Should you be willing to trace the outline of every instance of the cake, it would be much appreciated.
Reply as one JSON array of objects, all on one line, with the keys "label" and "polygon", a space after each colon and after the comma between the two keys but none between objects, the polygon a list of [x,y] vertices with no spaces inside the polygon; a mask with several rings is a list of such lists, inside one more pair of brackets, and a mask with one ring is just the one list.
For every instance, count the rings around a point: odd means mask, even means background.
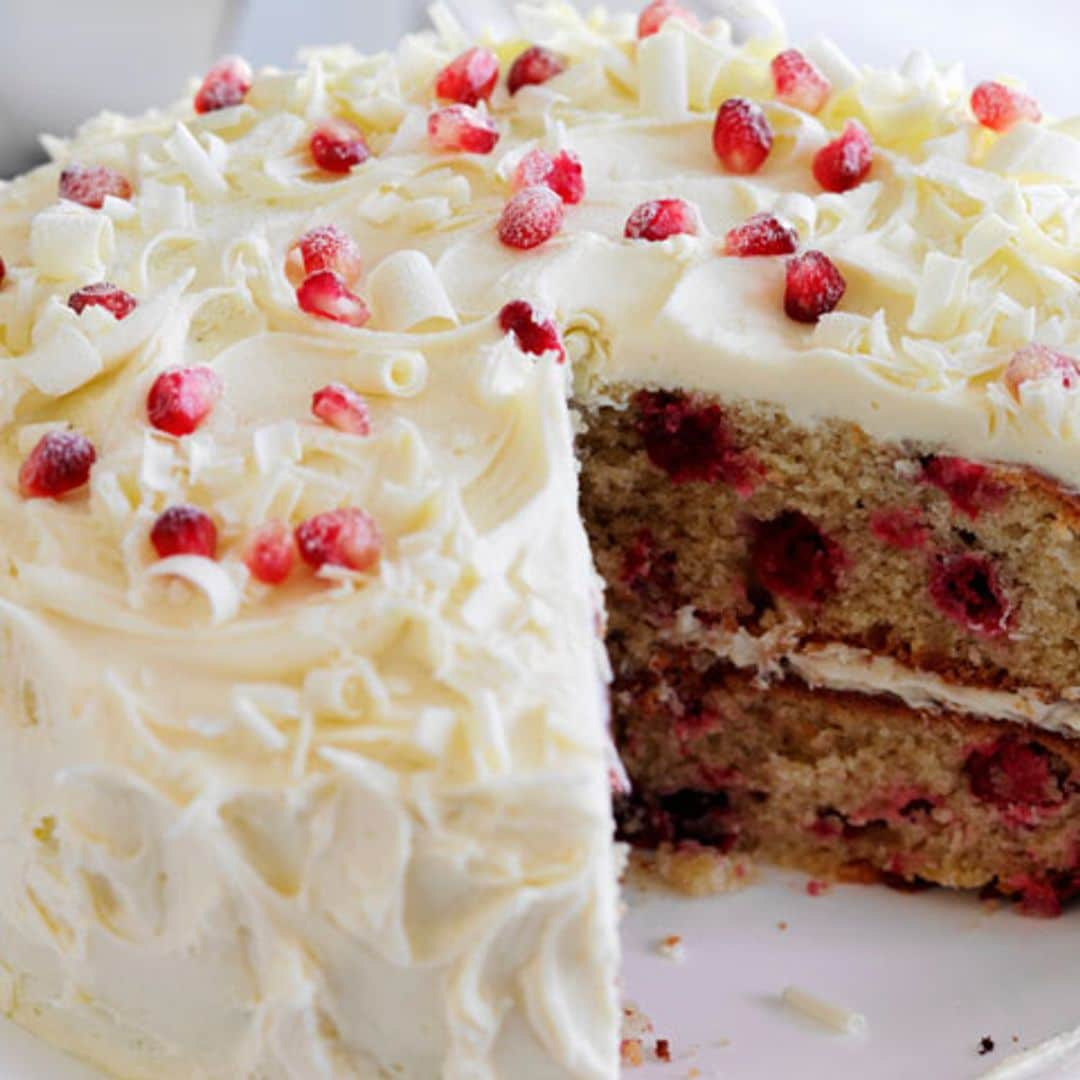
[{"label": "cake", "polygon": [[444,8],[391,55],[322,48],[289,73],[223,60],[174,108],[130,119],[104,114],[69,140],[46,140],[53,162],[0,188],[0,353],[4,784],[0,932],[2,1008],[21,1025],[121,1078],[614,1077],[619,1057],[617,899],[624,844],[754,856],[826,875],[988,890],[1049,914],[1080,887],[1079,578],[1080,142],[1075,124],[1045,121],[1032,98],[1000,82],[971,89],[920,53],[897,72],[856,68],[828,43],[790,50],[775,28],[737,45],[728,27],[661,0],[634,17],[582,16],[563,3],[520,8],[518,37],[472,43]]}]

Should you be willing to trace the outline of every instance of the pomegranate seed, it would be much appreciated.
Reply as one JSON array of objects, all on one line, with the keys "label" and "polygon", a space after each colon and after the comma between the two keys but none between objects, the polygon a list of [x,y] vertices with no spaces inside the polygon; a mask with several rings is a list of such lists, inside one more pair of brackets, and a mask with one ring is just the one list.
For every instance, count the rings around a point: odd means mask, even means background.
[{"label": "pomegranate seed", "polygon": [[938,488],[947,495],[953,508],[974,519],[985,509],[990,509],[1000,504],[1008,495],[1008,487],[995,478],[990,468],[982,464],[959,457],[943,455],[930,457],[923,465],[921,478],[922,482]]},{"label": "pomegranate seed", "polygon": [[771,152],[773,141],[773,133],[766,117],[759,105],[744,98],[735,97],[727,100],[719,107],[713,131],[713,141],[714,149],[724,168],[729,172],[740,174],[750,174],[759,170]]},{"label": "pomegranate seed", "polygon": [[344,280],[336,271],[322,270],[308,276],[297,290],[297,301],[302,311],[315,316],[355,327],[363,327],[370,318],[370,312],[364,301],[349,290]]},{"label": "pomegranate seed", "polygon": [[754,522],[751,549],[751,563],[758,582],[771,593],[802,603],[818,605],[835,593],[839,586],[840,574],[846,564],[846,559],[840,546],[823,532],[810,518],[800,512],[788,510],[768,521]]},{"label": "pomegranate seed", "polygon": [[567,204],[577,204],[584,198],[585,186],[580,159],[571,151],[562,151],[554,157],[537,147],[525,155],[519,163],[511,179],[511,185],[515,191],[538,185],[550,187]]},{"label": "pomegranate seed", "polygon": [[549,187],[536,185],[519,192],[511,198],[504,208],[498,224],[498,236],[502,243],[515,249],[526,250],[539,246],[559,232],[564,220],[564,206],[562,200]]},{"label": "pomegranate seed", "polygon": [[336,174],[346,174],[355,166],[366,162],[371,154],[363,134],[357,126],[345,119],[333,119],[322,122],[313,132],[309,141],[309,150],[314,163],[322,170]]},{"label": "pomegranate seed", "polygon": [[1006,386],[1016,400],[1020,401],[1020,388],[1023,384],[1052,377],[1056,378],[1064,389],[1070,390],[1080,385],[1080,361],[1035,342],[1017,351],[1010,360],[1003,377]]},{"label": "pomegranate seed", "polygon": [[287,275],[296,283],[317,272],[327,270],[336,272],[347,283],[352,284],[359,278],[362,270],[362,261],[359,249],[352,237],[334,225],[324,225],[312,229],[304,234],[290,247],[286,260]]},{"label": "pomegranate seed", "polygon": [[988,81],[976,86],[971,96],[971,107],[977,121],[983,126],[998,132],[1006,132],[1022,120],[1037,124],[1042,118],[1042,112],[1036,100],[1029,95],[998,82]]},{"label": "pomegranate seed", "polygon": [[150,532],[150,540],[159,558],[181,555],[191,555],[215,558],[217,545],[217,529],[210,516],[200,509],[189,505],[174,505],[165,510],[156,520]]},{"label": "pomegranate seed", "polygon": [[873,160],[873,149],[869,134],[858,121],[848,120],[845,125],[841,135],[818,151],[813,160],[813,173],[818,182],[825,190],[836,193],[842,193],[859,185],[869,173]]},{"label": "pomegranate seed", "polygon": [[490,153],[499,141],[500,134],[492,118],[469,106],[458,104],[434,110],[428,118],[428,133],[430,142],[436,149],[481,154]]},{"label": "pomegranate seed", "polygon": [[355,508],[344,508],[318,514],[297,526],[295,536],[301,559],[315,570],[325,565],[340,566],[359,571],[371,569],[377,564],[381,554],[382,540],[379,530],[372,518],[365,511]]},{"label": "pomegranate seed", "polygon": [[491,97],[499,75],[499,63],[497,58],[489,49],[474,47],[464,52],[448,64],[438,75],[435,86],[436,96],[441,99],[474,107],[480,100],[487,100]]},{"label": "pomegranate seed", "polygon": [[365,436],[369,434],[371,430],[369,409],[365,400],[352,389],[340,383],[332,383],[314,392],[312,400],[312,412],[314,416],[339,431]]},{"label": "pomegranate seed", "polygon": [[827,256],[818,251],[811,250],[800,256],[796,256],[788,260],[786,269],[785,312],[793,320],[806,323],[815,323],[825,314],[835,309],[846,290],[846,282],[839,270]]},{"label": "pomegranate seed", "polygon": [[106,197],[111,196],[121,199],[130,199],[133,191],[129,182],[122,174],[103,166],[84,166],[76,162],[64,168],[59,177],[59,197],[80,204],[92,209],[100,209],[103,205]]},{"label": "pomegranate seed", "polygon": [[96,457],[95,448],[88,438],[76,431],[49,431],[42,436],[20,468],[19,475],[19,490],[25,498],[57,498],[86,484]]},{"label": "pomegranate seed", "polygon": [[519,55],[513,63],[508,73],[507,82],[509,93],[514,96],[525,85],[541,85],[563,72],[566,68],[563,60],[555,53],[540,46],[532,46]]},{"label": "pomegranate seed", "polygon": [[729,230],[725,238],[725,255],[739,257],[768,256],[794,253],[797,249],[799,237],[793,225],[774,214],[763,212],[753,216],[744,223]]},{"label": "pomegranate seed", "polygon": [[69,307],[79,315],[89,306],[98,306],[108,311],[118,320],[124,319],[134,311],[137,305],[136,299],[125,291],[107,282],[101,282],[86,286],[72,293],[67,302]]},{"label": "pomegranate seed", "polygon": [[1049,807],[1061,804],[1066,798],[1065,786],[1071,772],[1065,760],[1035,741],[1024,741],[1015,736],[1003,736],[990,746],[974,750],[970,753],[964,765],[972,794],[979,800],[1004,808],[1015,805]]},{"label": "pomegranate seed", "polygon": [[270,585],[280,584],[290,576],[296,560],[296,545],[292,530],[283,522],[273,521],[262,526],[253,536],[245,552],[244,561],[255,580]]},{"label": "pomegranate seed", "polygon": [[992,638],[1001,636],[1008,630],[1012,608],[1001,586],[995,565],[985,555],[968,553],[939,556],[932,568],[929,586],[930,596],[941,612],[967,630],[984,637]]},{"label": "pomegranate seed", "polygon": [[252,84],[252,71],[250,66],[243,58],[236,56],[227,56],[218,62],[206,75],[193,101],[196,113],[203,114],[238,105],[243,102]]},{"label": "pomegranate seed", "polygon": [[699,231],[698,216],[693,206],[681,199],[661,199],[646,202],[636,207],[627,220],[624,230],[625,238],[658,242],[676,235],[697,235]]},{"label": "pomegranate seed", "polygon": [[832,89],[830,81],[812,62],[796,49],[788,49],[775,56],[770,65],[777,99],[791,106],[812,114],[818,113],[827,101]]},{"label": "pomegranate seed", "polygon": [[513,334],[519,347],[523,352],[534,355],[541,355],[549,351],[557,351],[559,364],[565,362],[565,350],[557,327],[553,319],[541,316],[530,303],[524,300],[515,300],[506,304],[499,313],[498,319],[500,327],[505,333]]},{"label": "pomegranate seed", "polygon": [[205,365],[165,371],[157,377],[152,385],[147,398],[147,412],[149,423],[155,428],[178,437],[188,435],[197,429],[211,412],[221,391],[221,383],[215,372]]},{"label": "pomegranate seed", "polygon": [[640,12],[637,31],[639,39],[647,38],[657,33],[668,19],[676,18],[695,29],[700,27],[700,21],[694,13],[679,5],[672,0],[654,0]]}]

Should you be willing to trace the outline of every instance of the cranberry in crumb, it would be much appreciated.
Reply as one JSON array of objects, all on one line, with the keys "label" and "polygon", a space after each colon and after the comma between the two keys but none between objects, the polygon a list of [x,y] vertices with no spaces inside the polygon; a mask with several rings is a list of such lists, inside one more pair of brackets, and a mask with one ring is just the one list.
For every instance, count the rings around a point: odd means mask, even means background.
[{"label": "cranberry in crumb", "polygon": [[779,101],[811,114],[816,114],[823,108],[832,90],[830,81],[816,66],[797,49],[788,49],[776,55],[770,64],[776,96]]},{"label": "cranberry in crumb", "polygon": [[985,554],[965,553],[938,556],[932,565],[929,586],[931,598],[942,613],[964,628],[978,635],[989,638],[999,637],[1007,632],[1013,609],[1003,590],[996,567]]},{"label": "cranberry in crumb", "polygon": [[362,261],[359,249],[352,237],[336,226],[330,224],[316,227],[303,234],[290,248],[286,260],[286,272],[296,284],[317,271],[330,270],[336,272],[348,284],[354,283],[360,276],[362,269]]},{"label": "cranberry in crumb", "polygon": [[159,558],[181,555],[188,555],[215,558],[217,546],[217,529],[210,516],[200,509],[189,505],[174,505],[165,510],[156,520],[150,532],[150,541]]},{"label": "cranberry in crumb", "polygon": [[316,570],[325,565],[338,566],[357,571],[369,570],[379,562],[382,545],[381,535],[373,519],[365,511],[355,508],[344,508],[318,514],[300,524],[295,530],[295,538],[300,555],[306,564]]},{"label": "cranberry in crumb", "polygon": [[858,121],[850,120],[845,123],[842,134],[819,150],[813,160],[813,174],[823,189],[830,192],[843,193],[859,185],[868,175],[873,163],[873,146],[869,135],[866,130]]},{"label": "cranberry in crumb", "polygon": [[58,498],[85,485],[89,479],[91,468],[96,460],[96,451],[90,440],[78,432],[56,430],[43,434],[19,470],[19,486],[21,494],[27,498]]},{"label": "cranberry in crumb", "polygon": [[185,436],[195,431],[211,412],[221,392],[221,383],[215,372],[205,365],[165,371],[157,377],[152,385],[147,398],[147,413],[149,422],[154,428],[178,437]]},{"label": "cranberry in crumb", "polygon": [[713,144],[715,152],[724,168],[729,172],[742,175],[756,172],[761,168],[771,151],[773,143],[773,133],[766,117],[759,105],[745,98],[736,97],[727,100],[719,107],[713,130]]},{"label": "cranberry in crumb", "polygon": [[672,1059],[671,1049],[669,1040],[665,1038],[658,1038],[655,1043],[654,1053],[658,1061],[666,1063],[670,1063]]},{"label": "cranberry in crumb", "polygon": [[749,560],[758,583],[774,595],[804,604],[819,605],[833,595],[839,587],[841,573],[847,561],[840,546],[803,513],[789,510],[768,521],[753,522]]},{"label": "cranberry in crumb", "polygon": [[87,307],[94,306],[103,308],[118,320],[122,320],[132,313],[138,305],[136,299],[127,292],[108,282],[100,282],[83,287],[70,295],[67,302],[69,308],[81,315]]},{"label": "cranberry in crumb", "polygon": [[1060,805],[1065,799],[1070,770],[1065,760],[1037,742],[1007,734],[989,746],[973,750],[966,759],[964,768],[972,794],[981,801],[1003,808],[1014,806],[1049,808]]},{"label": "cranberry in crumb", "polygon": [[493,120],[485,114],[469,106],[458,104],[434,110],[428,117],[428,138],[433,147],[440,150],[482,154],[489,154],[499,141],[500,134]]},{"label": "cranberry in crumb", "polygon": [[1056,378],[1064,389],[1070,390],[1080,386],[1080,361],[1072,357],[1037,343],[1033,343],[1018,350],[1010,360],[1003,377],[1005,385],[1015,400],[1020,401],[1020,388],[1024,383]]},{"label": "cranberry in crumb", "polygon": [[921,512],[918,507],[896,507],[879,509],[870,514],[870,529],[873,535],[884,543],[900,550],[914,550],[925,546],[930,536],[930,532],[923,520]]},{"label": "cranberry in crumb", "polygon": [[64,168],[60,174],[58,191],[60,198],[83,205],[91,209],[100,209],[104,204],[105,197],[113,197],[124,200],[131,199],[132,189],[129,181],[121,174],[105,166],[86,166],[76,163],[72,163]]},{"label": "cranberry in crumb", "polygon": [[992,470],[987,466],[959,457],[942,455],[932,457],[923,464],[921,481],[944,491],[954,508],[975,520],[983,510],[999,505],[1007,495],[1007,487],[995,480]]},{"label": "cranberry in crumb", "polygon": [[519,55],[512,64],[507,77],[507,86],[510,94],[514,95],[523,87],[529,85],[541,85],[565,71],[565,64],[562,58],[552,51],[541,46],[532,46]]},{"label": "cranberry in crumb", "polygon": [[652,0],[639,15],[637,31],[638,39],[644,39],[657,33],[669,19],[676,18],[695,30],[701,23],[695,14],[672,0]]},{"label": "cranberry in crumb", "polygon": [[518,164],[511,179],[512,186],[515,191],[538,185],[550,187],[568,206],[580,203],[586,193],[582,166],[579,157],[571,151],[563,150],[553,157],[543,150],[536,148],[527,153]]},{"label": "cranberry in crumb", "polygon": [[299,308],[310,315],[358,328],[364,326],[370,317],[370,312],[364,301],[349,290],[344,280],[336,271],[322,270],[308,276],[296,291]]},{"label": "cranberry in crumb", "polygon": [[499,324],[504,333],[513,334],[521,350],[527,354],[540,355],[552,351],[558,353],[558,363],[565,362],[565,350],[557,327],[553,319],[540,315],[531,304],[524,300],[516,300],[508,303],[500,310],[498,318]]},{"label": "cranberry in crumb", "polygon": [[546,242],[560,231],[564,218],[564,204],[557,194],[546,186],[535,185],[524,189],[512,197],[504,208],[497,227],[499,239],[506,246],[520,250],[532,249]]},{"label": "cranberry in crumb", "polygon": [[6,278],[7,274],[7,269],[4,260],[0,257],[0,286],[2,286]]},{"label": "cranberry in crumb", "polygon": [[498,79],[499,71],[498,59],[490,50],[473,46],[451,61],[437,76],[435,87],[436,95],[439,99],[475,107],[481,100],[487,100],[491,97]]},{"label": "cranberry in crumb", "polygon": [[795,227],[784,219],[774,214],[765,212],[754,215],[742,224],[731,229],[726,233],[724,251],[727,256],[742,257],[770,256],[792,254],[797,250],[799,237]]},{"label": "cranberry in crumb", "polygon": [[1037,123],[1042,119],[1041,109],[1033,97],[999,82],[985,81],[976,86],[971,96],[971,108],[976,119],[981,125],[997,132],[1006,132],[1021,121]]},{"label": "cranberry in crumb", "polygon": [[368,436],[371,430],[370,413],[366,401],[357,393],[349,387],[341,383],[331,383],[315,391],[312,400],[312,412],[314,416],[337,430],[355,435]]},{"label": "cranberry in crumb", "polygon": [[786,315],[795,321],[812,324],[837,307],[846,290],[846,282],[838,268],[827,256],[818,251],[811,250],[799,256],[795,256],[787,261],[784,304]]},{"label": "cranberry in crumb", "polygon": [[343,119],[331,119],[322,122],[313,132],[309,141],[309,153],[317,167],[324,171],[335,174],[347,174],[355,166],[363,163],[370,158],[371,153],[363,134],[355,124]]},{"label": "cranberry in crumb", "polygon": [[700,229],[698,215],[694,207],[682,199],[669,198],[649,201],[637,206],[627,220],[624,231],[625,238],[656,242],[665,240],[676,235],[697,235]]},{"label": "cranberry in crumb", "polygon": [[254,578],[264,584],[273,585],[281,584],[289,577],[295,564],[297,555],[294,535],[288,525],[280,521],[271,521],[260,527],[251,539],[244,556],[245,564]]}]

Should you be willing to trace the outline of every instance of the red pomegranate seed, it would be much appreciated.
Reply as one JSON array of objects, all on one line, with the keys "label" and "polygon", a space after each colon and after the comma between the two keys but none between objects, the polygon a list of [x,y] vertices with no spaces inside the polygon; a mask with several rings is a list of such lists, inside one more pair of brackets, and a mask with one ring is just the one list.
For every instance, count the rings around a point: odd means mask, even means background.
[{"label": "red pomegranate seed", "polygon": [[998,82],[986,81],[976,86],[971,96],[971,107],[977,121],[983,126],[998,132],[1006,132],[1022,120],[1037,124],[1042,118],[1042,112],[1036,100],[1029,95]]},{"label": "red pomegranate seed", "polygon": [[157,377],[152,385],[147,398],[147,412],[149,423],[155,428],[178,437],[188,435],[197,429],[211,412],[222,388],[219,378],[211,368],[203,365],[165,371]]},{"label": "red pomegranate seed", "polygon": [[989,746],[971,751],[963,767],[972,793],[979,800],[1004,808],[1013,806],[1054,807],[1065,801],[1070,769],[1065,760],[1035,741],[1025,741],[1015,736],[1002,736]]},{"label": "red pomegranate seed", "polygon": [[272,521],[262,526],[253,536],[244,555],[245,563],[254,578],[264,584],[275,585],[282,583],[289,577],[295,564],[297,552],[293,531],[282,521]]},{"label": "red pomegranate seed", "polygon": [[577,204],[584,198],[585,186],[581,161],[572,151],[562,151],[554,157],[538,147],[527,153],[520,161],[511,178],[511,185],[515,191],[538,185],[546,186],[554,190],[566,204]]},{"label": "red pomegranate seed", "polygon": [[525,85],[541,85],[565,71],[565,63],[557,54],[541,46],[532,46],[519,55],[513,63],[508,73],[507,82],[509,93],[514,96]]},{"label": "red pomegranate seed", "polygon": [[796,256],[788,260],[786,269],[785,312],[793,320],[806,323],[816,323],[823,315],[835,310],[846,289],[846,283],[841,273],[828,257],[819,251],[811,250],[800,256]]},{"label": "red pomegranate seed", "polygon": [[737,174],[749,174],[758,171],[770,154],[773,143],[773,133],[766,117],[759,105],[745,98],[736,98],[727,99],[719,108],[713,130],[713,144],[715,152],[724,168],[729,172]]},{"label": "red pomegranate seed", "polygon": [[304,312],[321,318],[355,327],[363,327],[370,318],[370,312],[364,301],[349,290],[344,280],[336,271],[322,270],[308,276],[297,290],[298,305]]},{"label": "red pomegranate seed", "polygon": [[1004,374],[1003,381],[1014,398],[1020,401],[1020,388],[1023,384],[1052,377],[1058,380],[1063,388],[1070,390],[1080,385],[1080,361],[1035,342],[1017,351],[1011,359]]},{"label": "red pomegranate seed", "polygon": [[683,200],[674,198],[648,201],[636,207],[627,220],[624,230],[625,238],[638,239],[654,242],[662,241],[676,235],[697,235],[699,231],[699,222],[697,213],[693,206]]},{"label": "red pomegranate seed", "polygon": [[985,554],[965,553],[939,556],[932,565],[929,587],[930,596],[941,612],[964,628],[978,635],[989,638],[1000,637],[1008,631],[1013,609],[1000,583],[996,567]]},{"label": "red pomegranate seed", "polygon": [[371,153],[363,134],[357,126],[343,118],[323,121],[314,131],[309,139],[309,150],[314,163],[322,170],[336,174],[347,174],[355,166],[367,161]]},{"label": "red pomegranate seed", "polygon": [[549,351],[557,352],[559,364],[565,362],[565,350],[557,327],[553,319],[544,317],[537,312],[531,304],[524,300],[515,300],[506,304],[499,313],[498,319],[500,327],[505,333],[513,334],[521,350],[526,353],[534,355],[541,355]]},{"label": "red pomegranate seed", "polygon": [[112,169],[102,166],[84,166],[74,162],[63,169],[59,179],[59,197],[80,204],[92,209],[99,209],[103,206],[106,196],[112,196],[122,200],[130,199],[132,192],[131,184],[124,176]]},{"label": "red pomegranate seed", "polygon": [[739,257],[770,256],[794,253],[797,249],[799,237],[795,227],[784,219],[774,214],[763,212],[753,216],[744,223],[729,230],[725,238],[725,255]]},{"label": "red pomegranate seed", "polygon": [[536,185],[525,189],[513,196],[504,208],[498,224],[498,236],[502,243],[515,249],[526,250],[539,246],[558,233],[565,217],[563,201],[549,187]]},{"label": "red pomegranate seed", "polygon": [[639,16],[637,33],[640,40],[656,34],[669,19],[676,18],[695,29],[700,27],[700,21],[694,13],[676,3],[672,0],[654,0],[641,11]]},{"label": "red pomegranate seed", "polygon": [[97,306],[106,309],[118,320],[122,320],[132,313],[138,305],[136,299],[125,291],[107,282],[101,282],[86,286],[71,294],[67,302],[69,307],[79,315],[89,306]]},{"label": "red pomegranate seed", "polygon": [[206,75],[193,101],[196,113],[203,114],[238,105],[243,102],[252,84],[252,71],[250,66],[243,58],[236,56],[227,56],[214,65]]},{"label": "red pomegranate seed", "polygon": [[491,98],[499,73],[499,63],[497,58],[489,49],[474,47],[464,52],[448,64],[438,75],[435,86],[436,96],[441,99],[474,107],[479,101]]},{"label": "red pomegranate seed", "polygon": [[339,566],[358,571],[372,569],[379,561],[382,545],[381,533],[373,520],[365,511],[355,508],[344,508],[318,514],[297,526],[295,536],[301,559],[315,570],[325,565]]},{"label": "red pomegranate seed", "polygon": [[19,472],[19,486],[21,494],[27,498],[57,498],[86,484],[96,457],[95,448],[88,438],[77,431],[49,431],[42,436],[22,465]]},{"label": "red pomegranate seed", "polygon": [[754,521],[751,548],[751,564],[758,582],[771,593],[805,604],[818,605],[834,594],[839,587],[841,573],[847,562],[841,547],[803,513],[789,510],[768,521]]},{"label": "red pomegranate seed", "polygon": [[317,272],[326,270],[335,271],[347,284],[352,284],[359,278],[362,271],[362,261],[359,249],[352,237],[334,225],[324,225],[312,229],[304,234],[290,247],[286,260],[286,269],[290,279],[297,283]]},{"label": "red pomegranate seed", "polygon": [[315,392],[312,399],[312,414],[337,430],[353,434],[365,436],[371,432],[370,413],[366,401],[352,389],[342,383],[331,383]]},{"label": "red pomegranate seed", "polygon": [[174,505],[165,510],[156,520],[150,532],[150,541],[160,559],[178,555],[191,555],[215,558],[217,545],[217,529],[211,517],[200,509],[189,505]]},{"label": "red pomegranate seed", "polygon": [[830,81],[818,68],[797,49],[788,49],[775,56],[770,65],[777,99],[791,106],[812,114],[818,113],[827,101],[832,89]]},{"label": "red pomegranate seed", "polygon": [[499,141],[500,134],[493,120],[483,113],[469,106],[458,104],[434,110],[428,118],[428,130],[429,140],[436,149],[481,154],[489,154]]},{"label": "red pomegranate seed", "polygon": [[921,480],[925,483],[938,488],[947,495],[953,508],[974,519],[984,510],[998,506],[1008,496],[1008,487],[995,478],[990,468],[977,462],[954,456],[942,455],[932,457],[925,461],[922,468]]},{"label": "red pomegranate seed", "polygon": [[867,177],[873,162],[873,147],[868,133],[858,121],[848,120],[845,125],[841,135],[818,151],[813,160],[813,173],[818,182],[825,190],[836,193],[845,192],[859,185]]}]

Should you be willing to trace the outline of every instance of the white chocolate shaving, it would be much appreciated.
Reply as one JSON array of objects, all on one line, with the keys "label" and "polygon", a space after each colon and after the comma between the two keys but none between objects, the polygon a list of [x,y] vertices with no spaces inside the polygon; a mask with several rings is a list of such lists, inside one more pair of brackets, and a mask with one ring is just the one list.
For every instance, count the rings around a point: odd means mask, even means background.
[{"label": "white chocolate shaving", "polygon": [[30,256],[36,268],[45,276],[65,281],[74,279],[97,280],[103,277],[114,248],[114,230],[112,220],[106,215],[94,212],[78,204],[62,202],[37,213],[32,220],[30,234]]},{"label": "white chocolate shaving", "polygon": [[865,1016],[839,1005],[828,1002],[802,989],[789,985],[781,993],[781,998],[789,1007],[835,1032],[843,1034],[857,1034],[866,1030],[867,1024]]},{"label": "white chocolate shaving", "polygon": [[401,250],[383,259],[372,272],[368,280],[368,290],[375,316],[380,326],[393,330],[419,332],[443,329],[457,325],[457,315],[428,257],[419,251]]}]

